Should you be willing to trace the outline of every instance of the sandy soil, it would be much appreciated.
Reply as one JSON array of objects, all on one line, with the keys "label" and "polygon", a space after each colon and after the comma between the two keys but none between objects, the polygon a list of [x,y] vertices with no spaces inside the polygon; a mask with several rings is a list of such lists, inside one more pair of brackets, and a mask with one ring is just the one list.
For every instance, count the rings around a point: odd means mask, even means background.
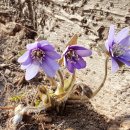
[{"label": "sandy soil", "polygon": [[[15,0],[11,1],[7,0],[1,0],[0,3],[0,91],[1,96],[0,101],[0,105],[14,105],[18,103],[14,102],[10,102],[7,98],[25,89],[32,90],[32,86],[35,89],[37,84],[44,84],[48,81],[43,80],[44,75],[40,74],[37,78],[29,82],[24,81],[18,82],[25,73],[20,69],[20,65],[17,63],[17,59],[21,50],[25,48],[26,44],[33,42],[37,35],[38,34],[43,34],[45,38],[54,44],[59,52],[63,51],[67,42],[73,34],[77,33],[79,36],[78,43],[93,50],[93,56],[86,59],[88,67],[78,72],[77,77],[77,82],[85,83],[88,86],[94,91],[100,84],[104,75],[104,56],[98,56],[95,47],[99,44],[104,44],[110,24],[113,24],[117,26],[117,31],[126,26],[130,26],[130,1],[128,0],[80,0],[47,0],[43,2],[42,0],[18,0],[20,1]],[[130,79],[129,72],[130,74],[130,69],[127,67],[120,69],[117,73],[113,74],[111,72],[111,61],[109,61],[108,70],[108,76],[105,85],[99,93],[91,100],[85,103],[67,105],[63,115],[57,115],[56,112],[51,112],[42,115],[48,118],[52,118],[52,121],[39,120],[33,115],[24,119],[22,124],[21,124],[15,129],[26,130],[39,130],[43,129],[52,130],[113,130],[126,130],[130,129],[130,85],[129,83]],[[8,122],[12,115],[6,111],[0,111],[0,129],[9,129]]]}]

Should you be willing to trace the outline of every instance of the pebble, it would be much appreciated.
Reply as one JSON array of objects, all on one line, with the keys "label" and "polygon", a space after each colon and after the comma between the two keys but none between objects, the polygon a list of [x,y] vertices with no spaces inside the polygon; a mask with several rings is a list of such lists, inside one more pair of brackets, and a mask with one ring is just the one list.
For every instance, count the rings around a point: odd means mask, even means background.
[{"label": "pebble", "polygon": [[8,69],[6,69],[5,72],[6,75],[8,75],[12,72]]},{"label": "pebble", "polygon": [[125,119],[121,124],[122,129],[125,130],[129,130],[130,128],[130,119]]},{"label": "pebble", "polygon": [[119,127],[118,126],[114,124],[115,125],[110,126],[107,130],[119,130]]},{"label": "pebble", "polygon": [[1,69],[2,67],[6,67],[8,65],[6,64],[2,63],[4,64],[0,64]]},{"label": "pebble", "polygon": [[33,117],[37,120],[41,122],[51,123],[52,121],[52,117],[46,116],[43,114],[39,114],[41,115],[37,115],[36,117]]},{"label": "pebble", "polygon": [[72,128],[66,128],[68,129],[64,129],[67,130],[75,130]]}]

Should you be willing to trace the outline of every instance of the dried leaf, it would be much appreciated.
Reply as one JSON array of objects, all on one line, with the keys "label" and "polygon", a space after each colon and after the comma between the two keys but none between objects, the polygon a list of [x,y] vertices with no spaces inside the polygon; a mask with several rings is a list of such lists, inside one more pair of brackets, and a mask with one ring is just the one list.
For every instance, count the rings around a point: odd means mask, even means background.
[{"label": "dried leaf", "polygon": [[75,34],[68,43],[67,46],[73,45],[77,44],[78,35],[76,34]]},{"label": "dried leaf", "polygon": [[62,64],[64,61],[63,56],[59,61],[59,65],[63,65]]}]

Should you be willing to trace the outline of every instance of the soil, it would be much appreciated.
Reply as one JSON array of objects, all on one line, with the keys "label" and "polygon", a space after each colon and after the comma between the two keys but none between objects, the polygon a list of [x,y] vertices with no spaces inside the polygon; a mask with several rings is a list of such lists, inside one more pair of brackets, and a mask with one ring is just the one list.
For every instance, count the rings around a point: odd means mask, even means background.
[{"label": "soil", "polygon": [[[96,90],[102,81],[104,74],[104,63],[105,59],[104,55],[99,56],[95,49],[97,45],[103,44],[107,37],[109,27],[112,23],[117,27],[117,31],[126,26],[130,26],[130,0],[59,0],[0,0],[0,106],[15,106],[19,103],[10,101],[10,98],[15,95],[22,93],[30,92],[26,100],[20,102],[25,102],[32,105],[33,96],[38,85],[48,84],[48,81],[42,73],[32,80],[28,82],[24,80],[24,72],[20,68],[20,66],[17,60],[20,55],[21,51],[25,49],[27,43],[32,43],[38,36],[38,34],[43,34],[44,38],[54,44],[54,45],[60,53],[64,50],[69,39],[76,33],[79,35],[78,44],[79,44],[92,49],[93,53],[92,57],[86,59],[88,65],[87,68],[77,72],[77,83],[86,84],[92,91]],[[108,70],[108,76],[105,85],[95,97],[86,102],[67,104],[63,114],[58,114],[54,111],[40,113],[39,115],[32,114],[25,117],[21,123],[17,126],[16,130],[129,130],[130,128],[130,74],[130,68],[126,67],[121,68],[117,73],[113,74],[111,72],[111,61],[109,61]],[[0,110],[0,130],[10,130],[15,129],[10,126],[10,120],[13,114],[12,110]]]}]

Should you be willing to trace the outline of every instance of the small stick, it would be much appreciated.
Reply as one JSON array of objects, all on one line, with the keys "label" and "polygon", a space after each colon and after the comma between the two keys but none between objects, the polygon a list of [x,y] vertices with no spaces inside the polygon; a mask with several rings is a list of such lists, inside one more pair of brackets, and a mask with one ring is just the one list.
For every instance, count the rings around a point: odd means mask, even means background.
[{"label": "small stick", "polygon": [[16,108],[12,106],[8,106],[2,107],[0,105],[0,109],[5,110],[12,110],[10,109],[14,110]]}]

